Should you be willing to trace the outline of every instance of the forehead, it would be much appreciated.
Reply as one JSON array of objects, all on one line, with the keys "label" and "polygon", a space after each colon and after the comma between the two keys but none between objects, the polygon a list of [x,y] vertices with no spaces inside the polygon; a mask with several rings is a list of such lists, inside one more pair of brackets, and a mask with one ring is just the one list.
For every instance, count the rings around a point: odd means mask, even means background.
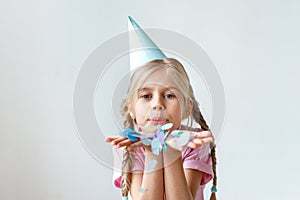
[{"label": "forehead", "polygon": [[176,85],[172,77],[168,73],[166,69],[160,69],[150,74],[146,79],[142,85],[141,88],[147,87],[151,85],[162,86],[160,87],[169,88],[176,88]]}]

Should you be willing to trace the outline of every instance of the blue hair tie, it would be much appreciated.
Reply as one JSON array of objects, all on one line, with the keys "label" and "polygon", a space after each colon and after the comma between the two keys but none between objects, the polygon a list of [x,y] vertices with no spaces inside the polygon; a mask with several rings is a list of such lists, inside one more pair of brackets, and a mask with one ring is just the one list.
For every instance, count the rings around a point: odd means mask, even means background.
[{"label": "blue hair tie", "polygon": [[122,199],[123,200],[128,200],[128,197],[127,196],[123,196]]},{"label": "blue hair tie", "polygon": [[217,188],[213,186],[211,189],[212,194],[213,193],[216,193],[217,192]]}]

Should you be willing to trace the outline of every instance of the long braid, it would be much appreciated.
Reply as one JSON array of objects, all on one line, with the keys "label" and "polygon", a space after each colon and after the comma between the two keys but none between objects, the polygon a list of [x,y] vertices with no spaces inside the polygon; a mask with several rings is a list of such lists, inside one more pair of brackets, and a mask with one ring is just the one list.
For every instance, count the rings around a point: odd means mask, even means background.
[{"label": "long braid", "polygon": [[[216,159],[216,147],[215,143],[211,143],[210,147],[211,149],[210,153],[212,160],[212,167],[214,175],[212,187],[211,191],[212,191],[210,198],[210,200],[216,200],[216,193],[215,195],[217,184],[216,165],[217,164]],[[196,122],[198,122],[203,130],[210,130],[200,110],[199,105],[193,94],[193,92],[190,93],[192,93],[191,97],[192,95],[193,104],[192,115]]]},{"label": "long braid", "polygon": [[212,191],[211,195],[210,200],[216,200],[217,181],[216,170],[216,163],[217,165],[216,156],[216,145],[214,143],[211,145],[211,149],[212,165],[213,172],[214,174]]},{"label": "long braid", "polygon": [[206,122],[199,108],[199,104],[197,100],[192,95],[193,105],[192,114],[194,119],[195,119],[196,122],[198,122],[203,130],[209,130],[209,127]]},{"label": "long braid", "polygon": [[130,171],[132,166],[132,161],[130,152],[126,150],[124,150],[123,157],[122,166],[122,170],[121,183],[122,197],[128,197],[128,194],[130,190],[131,182],[131,175]]},{"label": "long braid", "polygon": [[[127,150],[125,149],[123,153],[122,169],[121,182],[121,189],[123,200],[128,199],[128,195],[130,190],[131,184],[131,179],[132,175],[130,171],[131,171],[132,165],[132,157],[131,153]],[[121,112],[123,113],[123,110],[126,114],[125,115],[124,126],[126,127],[133,128],[133,121],[130,116],[126,110],[128,110],[128,108],[126,104],[125,105],[123,100]]]}]

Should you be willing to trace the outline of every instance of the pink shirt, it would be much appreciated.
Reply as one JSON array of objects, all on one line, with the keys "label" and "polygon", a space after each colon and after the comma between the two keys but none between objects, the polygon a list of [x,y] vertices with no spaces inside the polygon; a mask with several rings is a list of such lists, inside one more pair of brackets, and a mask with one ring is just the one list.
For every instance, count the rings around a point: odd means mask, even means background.
[{"label": "pink shirt", "polygon": [[[189,147],[184,150],[183,149],[182,155],[183,167],[186,169],[191,169],[198,170],[202,172],[202,177],[197,194],[196,195],[195,200],[204,200],[203,193],[204,188],[205,184],[209,182],[213,177],[212,165],[212,161],[210,156],[209,153],[209,144],[207,144],[195,149],[189,148]],[[135,154],[133,161],[133,166],[132,171],[143,171],[144,169],[144,160],[145,158],[143,153],[145,149],[141,147],[141,153],[139,153]],[[115,173],[113,182],[116,187],[119,188],[121,187],[121,178],[119,174],[117,176]]]}]

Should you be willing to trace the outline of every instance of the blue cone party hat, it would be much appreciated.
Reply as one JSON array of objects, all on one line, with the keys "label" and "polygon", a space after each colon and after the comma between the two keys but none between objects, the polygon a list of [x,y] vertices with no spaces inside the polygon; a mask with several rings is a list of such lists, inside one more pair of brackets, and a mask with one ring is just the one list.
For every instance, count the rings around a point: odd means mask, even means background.
[{"label": "blue cone party hat", "polygon": [[157,46],[150,38],[140,27],[129,15],[128,17],[128,21],[129,37],[130,59],[130,69],[132,70],[146,63],[147,62],[157,59],[161,59],[166,58],[166,56]]}]

